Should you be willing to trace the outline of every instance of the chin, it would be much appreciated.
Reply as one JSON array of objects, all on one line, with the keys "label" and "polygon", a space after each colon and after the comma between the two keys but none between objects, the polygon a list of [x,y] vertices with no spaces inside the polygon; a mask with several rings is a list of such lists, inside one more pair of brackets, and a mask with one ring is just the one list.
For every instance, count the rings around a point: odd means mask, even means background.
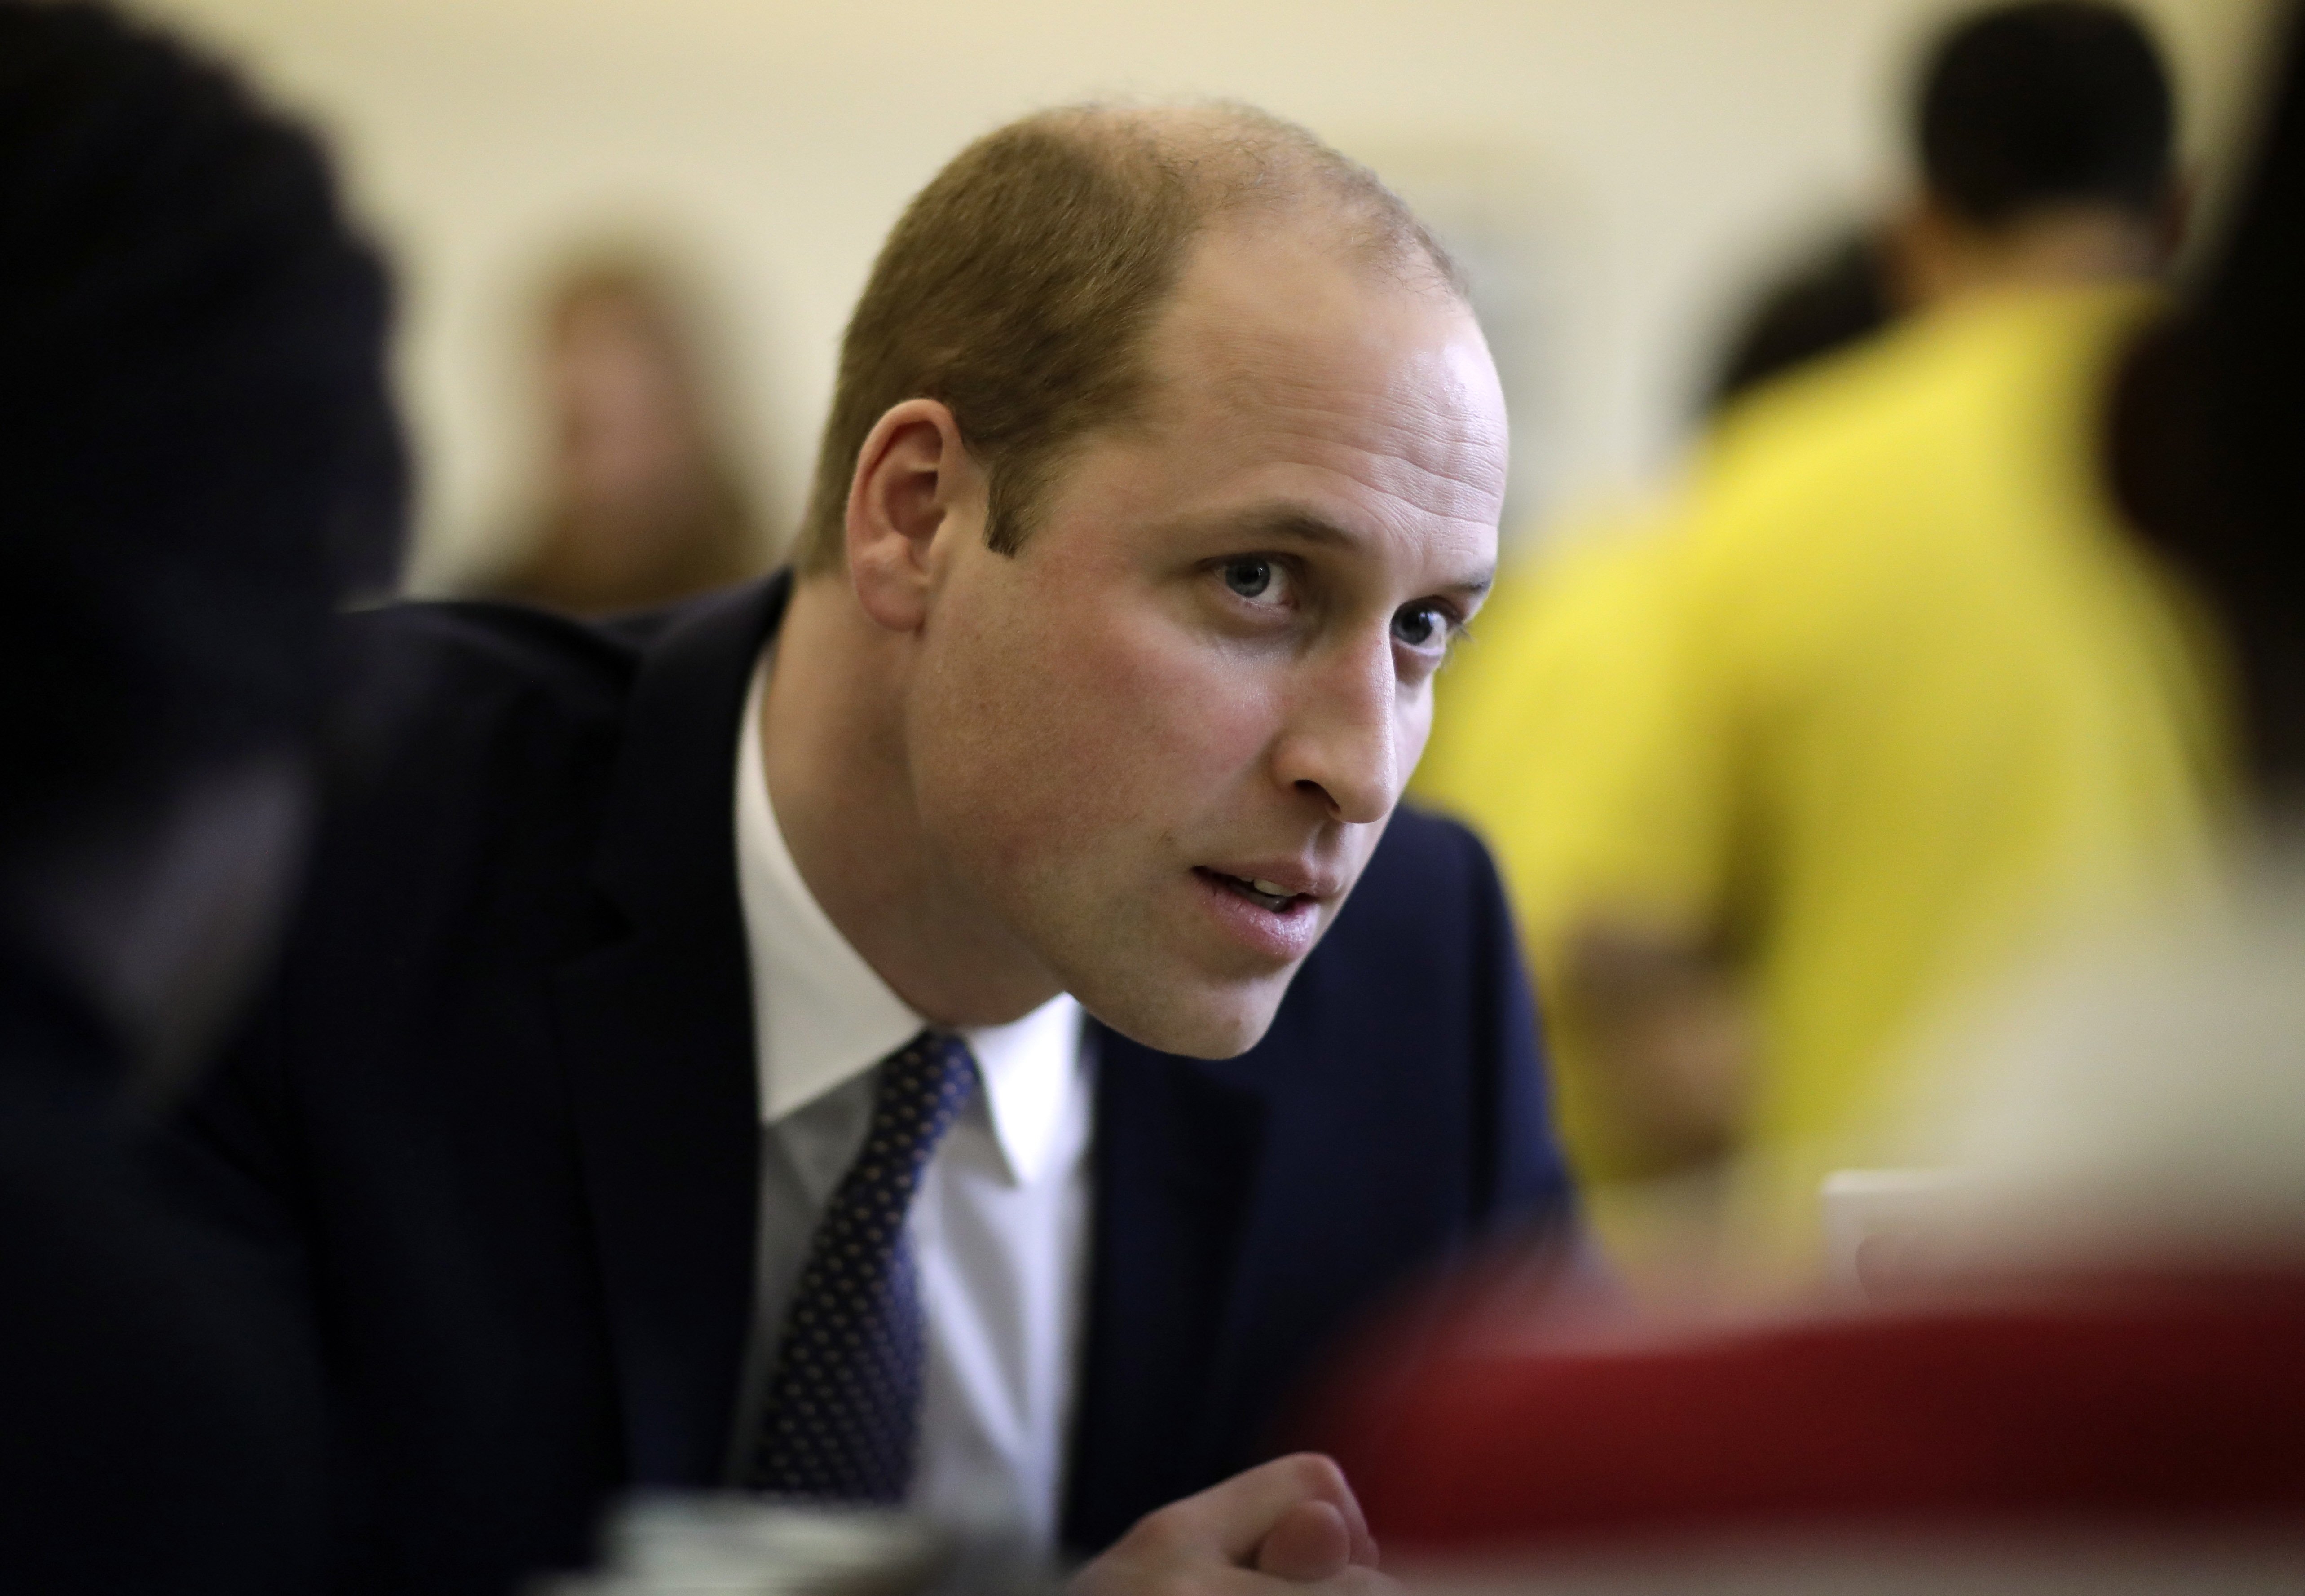
[{"label": "chin", "polygon": [[1181,977],[1156,987],[1139,981],[1123,983],[1118,990],[1095,991],[1092,981],[1071,986],[1076,998],[1100,1022],[1139,1044],[1163,1052],[1204,1059],[1225,1059],[1246,1053],[1265,1036],[1295,972],[1293,967],[1285,973],[1251,981],[1221,982],[1204,977]]}]

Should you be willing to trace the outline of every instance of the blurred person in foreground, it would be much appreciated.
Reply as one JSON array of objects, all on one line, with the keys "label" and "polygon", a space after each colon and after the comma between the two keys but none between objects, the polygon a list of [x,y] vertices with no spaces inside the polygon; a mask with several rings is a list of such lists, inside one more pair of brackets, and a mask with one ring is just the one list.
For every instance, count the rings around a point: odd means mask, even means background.
[{"label": "blurred person in foreground", "polygon": [[2095,374],[2100,426],[2084,465],[2142,539],[2192,580],[2231,641],[2252,819],[2224,861],[2233,892],[2167,908],[2038,968],[1999,1013],[1965,1033],[1897,1151],[1950,1177],[1933,1209],[1907,1215],[1884,1268],[1858,1274],[1864,1298],[1620,1326],[1559,1315],[1560,1298],[1495,1280],[1468,1289],[1418,1346],[1396,1346],[1340,1388],[1331,1438],[1397,1566],[1529,1590],[1710,1590],[2275,1592],[2305,1583],[2305,578],[2293,549],[2305,526],[2305,32],[2292,15],[2281,72],[2230,235],[2191,304],[2132,327]]},{"label": "blurred person in foreground", "polygon": [[2129,13],[2104,4],[2015,5],[1955,24],[1923,73],[1916,127],[1926,191],[1901,230],[1901,275],[1920,310],[1883,335],[1759,386],[1715,427],[1686,494],[1649,538],[1573,554],[1490,615],[1503,646],[1467,654],[1419,790],[1482,822],[1500,850],[1550,1006],[1565,1133],[1605,1240],[1667,1274],[1712,1246],[1718,1218],[1755,1280],[1816,1264],[1820,1180],[1837,1166],[1875,1162],[1863,1137],[1895,1090],[1900,1056],[1938,1015],[2067,931],[2175,887],[2206,858],[2224,763],[2218,667],[2181,587],[2133,536],[2089,469],[2105,366],[2156,299],[2141,283],[2173,242],[2170,90],[2155,47]]},{"label": "blurred person in foreground", "polygon": [[587,617],[655,607],[759,575],[770,553],[750,495],[731,463],[723,410],[708,373],[695,312],[668,267],[628,250],[580,261],[565,270],[543,297],[540,380],[548,416],[547,470],[540,504],[521,531],[517,560],[481,584],[485,592]]},{"label": "blurred person in foreground", "polygon": [[383,382],[386,285],[371,252],[348,230],[320,151],[215,66],[96,5],[0,4],[0,1588],[13,1592],[293,1592],[315,1576],[324,1506],[316,1370],[227,1252],[171,1218],[132,1159],[150,1113],[182,1092],[259,978],[289,897],[310,812],[310,759],[328,611],[348,588],[387,582],[398,546],[399,449]]},{"label": "blurred person in foreground", "polygon": [[1450,264],[1393,194],[1308,133],[1244,106],[1059,109],[993,131],[949,162],[897,220],[851,319],[795,569],[730,593],[600,627],[506,605],[398,605],[351,617],[344,635],[360,673],[340,711],[370,754],[332,797],[308,893],[259,1025],[185,1123],[180,1175],[208,1213],[278,1257],[331,1371],[344,1494],[342,1586],[455,1596],[584,1558],[601,1507],[633,1488],[720,1489],[897,1507],[1084,1555],[1086,1596],[1371,1583],[1350,1489],[1319,1458],[1272,1457],[1268,1422],[1330,1336],[1406,1274],[1502,1225],[1560,1225],[1566,1207],[1526,982],[1493,868],[1464,829],[1395,807],[1426,730],[1431,675],[1491,579],[1506,453],[1498,379]]}]

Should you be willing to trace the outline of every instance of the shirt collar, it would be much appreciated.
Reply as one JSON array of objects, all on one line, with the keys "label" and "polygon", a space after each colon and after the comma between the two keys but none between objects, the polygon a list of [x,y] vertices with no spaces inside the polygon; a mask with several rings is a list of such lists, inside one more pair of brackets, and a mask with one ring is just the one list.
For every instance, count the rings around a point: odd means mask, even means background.
[{"label": "shirt collar", "polygon": [[[900,1048],[927,1024],[843,938],[810,891],[793,860],[767,793],[760,729],[761,708],[774,653],[770,644],[754,674],[739,734],[736,800],[737,873],[750,969],[757,1074],[763,1122],[773,1125],[854,1079]],[[1079,1065],[1082,1013],[1072,997],[1062,994],[1015,1023],[961,1031],[974,1057],[995,1139],[1012,1180],[1030,1184],[1045,1169],[1074,1094],[1084,1089]]]}]

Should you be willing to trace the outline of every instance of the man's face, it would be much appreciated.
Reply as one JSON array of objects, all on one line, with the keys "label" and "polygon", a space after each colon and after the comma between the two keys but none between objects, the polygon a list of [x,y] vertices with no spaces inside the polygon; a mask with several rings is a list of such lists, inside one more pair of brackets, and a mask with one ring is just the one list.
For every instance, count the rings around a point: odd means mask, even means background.
[{"label": "man's face", "polygon": [[1168,1051],[1225,1057],[1253,1045],[1374,849],[1429,732],[1432,675],[1492,575],[1506,463],[1505,413],[1492,362],[1472,316],[1447,296],[1386,281],[1304,237],[1221,232],[1199,244],[1151,342],[1154,397],[1144,423],[1093,437],[1067,459],[1017,556],[986,549],[981,515],[957,515],[936,535],[935,582],[905,729],[922,823],[945,869],[991,907],[1092,1013],[1126,1034]]}]

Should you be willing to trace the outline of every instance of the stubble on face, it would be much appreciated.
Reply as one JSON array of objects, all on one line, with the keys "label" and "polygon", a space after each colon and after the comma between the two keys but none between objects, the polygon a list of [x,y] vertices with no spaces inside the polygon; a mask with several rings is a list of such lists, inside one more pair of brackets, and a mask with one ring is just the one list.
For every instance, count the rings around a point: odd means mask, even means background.
[{"label": "stubble on face", "polygon": [[[955,881],[980,896],[1092,1013],[1127,1035],[1168,1051],[1224,1057],[1254,1045],[1373,851],[1425,740],[1436,646],[1422,640],[1426,607],[1450,628],[1471,613],[1493,568],[1505,452],[1501,400],[1477,327],[1455,299],[1382,278],[1303,232],[1239,228],[1202,241],[1152,339],[1156,395],[1144,425],[1084,442],[1064,465],[1019,553],[991,554],[976,528],[951,527],[906,710],[908,759],[922,828]],[[1253,883],[1292,889],[1279,906]]]}]

